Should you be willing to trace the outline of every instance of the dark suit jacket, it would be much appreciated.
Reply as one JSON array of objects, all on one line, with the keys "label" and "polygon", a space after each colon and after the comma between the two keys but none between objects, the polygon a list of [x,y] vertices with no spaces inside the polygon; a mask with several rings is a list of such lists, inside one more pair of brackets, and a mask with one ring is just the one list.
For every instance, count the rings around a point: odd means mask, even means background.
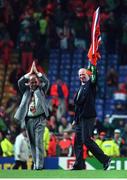
[{"label": "dark suit jacket", "polygon": [[78,95],[78,91],[74,99],[75,109],[75,120],[76,122],[83,118],[91,118],[96,117],[95,103],[96,89],[96,84],[91,82],[91,79],[84,84],[86,85],[81,85],[81,90],[79,96]]}]

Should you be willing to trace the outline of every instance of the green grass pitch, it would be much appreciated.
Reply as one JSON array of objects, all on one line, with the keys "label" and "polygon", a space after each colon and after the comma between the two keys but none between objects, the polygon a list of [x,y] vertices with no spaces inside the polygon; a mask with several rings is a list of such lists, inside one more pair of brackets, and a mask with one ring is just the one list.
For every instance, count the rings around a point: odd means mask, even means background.
[{"label": "green grass pitch", "polygon": [[63,170],[59,169],[61,170],[42,170],[38,171],[30,170],[0,170],[0,178],[60,178],[91,178],[95,179],[96,178],[127,178],[127,171],[125,170],[111,170],[107,171],[101,170],[83,170],[77,171]]}]

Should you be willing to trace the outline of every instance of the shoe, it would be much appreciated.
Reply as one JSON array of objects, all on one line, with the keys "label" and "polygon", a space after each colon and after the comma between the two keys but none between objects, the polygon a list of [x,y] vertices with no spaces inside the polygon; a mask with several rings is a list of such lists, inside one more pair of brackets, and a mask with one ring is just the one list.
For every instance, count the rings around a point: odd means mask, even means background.
[{"label": "shoe", "polygon": [[79,167],[74,167],[70,170],[85,170],[87,168]]},{"label": "shoe", "polygon": [[111,158],[109,158],[109,160],[103,165],[103,169],[106,170],[107,170],[110,164],[111,160]]},{"label": "shoe", "polygon": [[70,170],[83,170],[83,168],[73,168]]},{"label": "shoe", "polygon": [[39,169],[34,169],[37,170],[43,170],[45,168],[37,168]]},{"label": "shoe", "polygon": [[33,170],[43,170],[45,168],[43,167],[38,167],[40,168],[36,168]]}]

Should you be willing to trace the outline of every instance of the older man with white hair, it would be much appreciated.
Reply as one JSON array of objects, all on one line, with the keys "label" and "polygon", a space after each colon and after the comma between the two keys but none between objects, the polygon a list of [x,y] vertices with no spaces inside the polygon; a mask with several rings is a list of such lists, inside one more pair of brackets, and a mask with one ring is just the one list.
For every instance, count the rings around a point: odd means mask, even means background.
[{"label": "older man with white hair", "polygon": [[110,157],[109,157],[103,153],[103,152],[91,137],[92,137],[92,134],[94,126],[96,114],[95,106],[96,88],[96,82],[97,76],[96,78],[97,73],[96,66],[92,65],[90,65],[90,69],[89,70],[84,68],[79,69],[78,73],[80,81],[81,81],[81,85],[74,99],[75,109],[75,115],[74,120],[72,124],[75,128],[75,132],[76,132],[74,148],[75,150],[76,160],[75,162],[72,170],[80,170],[85,168],[85,164],[83,160],[83,144],[85,144],[85,145],[91,152],[103,165],[104,170],[106,170],[108,167],[111,160]]}]

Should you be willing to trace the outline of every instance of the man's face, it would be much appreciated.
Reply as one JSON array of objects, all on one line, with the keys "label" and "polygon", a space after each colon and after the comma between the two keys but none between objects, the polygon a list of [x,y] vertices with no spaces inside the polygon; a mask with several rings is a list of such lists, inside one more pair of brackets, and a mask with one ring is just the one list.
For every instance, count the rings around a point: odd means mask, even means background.
[{"label": "man's face", "polygon": [[114,138],[119,138],[120,137],[120,133],[114,133]]},{"label": "man's face", "polygon": [[89,80],[89,77],[86,73],[85,68],[84,70],[83,68],[79,70],[79,78],[81,82],[85,82]]},{"label": "man's face", "polygon": [[36,90],[39,85],[39,81],[37,77],[34,75],[33,74],[30,78],[29,82],[30,88],[30,89],[34,91],[35,90]]}]

